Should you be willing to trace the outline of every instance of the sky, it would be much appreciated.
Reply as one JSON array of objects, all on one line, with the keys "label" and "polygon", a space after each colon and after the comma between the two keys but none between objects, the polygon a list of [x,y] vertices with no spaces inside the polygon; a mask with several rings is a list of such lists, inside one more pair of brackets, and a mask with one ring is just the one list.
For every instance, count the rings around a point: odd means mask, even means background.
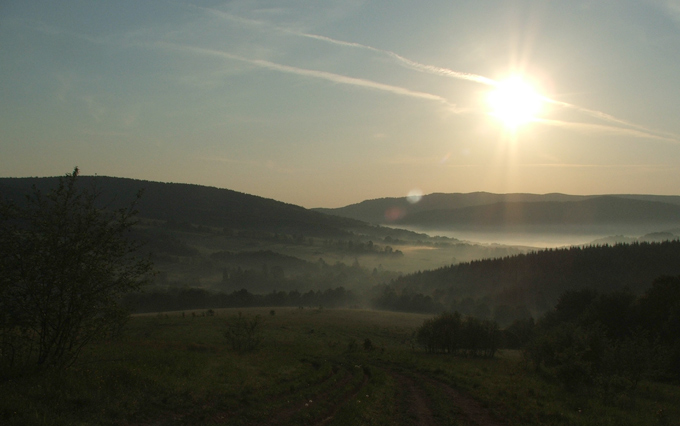
[{"label": "sky", "polygon": [[[198,184],[225,188],[308,207],[338,207],[368,199],[445,192],[608,194],[624,193],[680,195],[680,0],[469,1],[451,0],[324,0],[62,1],[0,0],[0,177],[65,175],[78,166],[83,174]],[[491,100],[509,81],[522,81],[501,112]],[[533,108],[522,120],[506,117],[523,109],[529,98]]]}]

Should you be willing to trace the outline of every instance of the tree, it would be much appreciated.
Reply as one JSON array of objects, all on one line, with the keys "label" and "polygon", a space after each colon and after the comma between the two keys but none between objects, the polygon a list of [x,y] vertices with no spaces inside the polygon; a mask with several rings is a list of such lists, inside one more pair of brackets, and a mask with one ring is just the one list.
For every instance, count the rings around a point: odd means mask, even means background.
[{"label": "tree", "polygon": [[96,339],[106,337],[120,330],[128,315],[118,302],[124,294],[137,290],[150,279],[151,261],[134,255],[140,243],[129,238],[129,233],[135,223],[135,205],[141,194],[128,207],[112,211],[98,205],[99,192],[96,187],[83,188],[78,179],[79,171],[76,167],[73,172],[60,178],[56,187],[44,194],[34,186],[23,203],[0,199],[0,362],[5,368],[32,364],[61,367],[71,365],[86,345]]}]

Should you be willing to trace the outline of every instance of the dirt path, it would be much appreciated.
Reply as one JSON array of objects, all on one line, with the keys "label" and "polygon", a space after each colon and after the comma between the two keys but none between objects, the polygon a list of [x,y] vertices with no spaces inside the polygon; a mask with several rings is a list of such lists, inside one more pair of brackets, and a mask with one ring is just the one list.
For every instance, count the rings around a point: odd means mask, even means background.
[{"label": "dirt path", "polygon": [[[397,411],[391,413],[393,424],[407,426],[507,426],[507,424],[495,418],[483,404],[473,398],[443,382],[419,373],[408,371],[395,371],[391,368],[375,367],[382,369],[387,375],[392,377],[397,388],[394,403]],[[248,423],[259,426],[276,426],[297,423],[299,419],[305,424],[316,426],[325,426],[331,423],[342,408],[356,397],[369,382],[371,376],[364,371],[357,372],[341,369],[333,372],[315,385],[321,385],[333,380],[333,385],[316,394],[313,401],[300,399],[288,393],[273,395],[269,401],[260,401],[261,406],[284,403],[265,420]],[[152,420],[126,424],[130,426],[157,426],[187,424],[244,424],[242,416],[245,410],[226,411],[214,410],[208,405],[201,407],[194,407],[184,412],[167,412]],[[325,407],[309,417],[304,413],[311,409],[312,404]],[[205,418],[200,413],[204,411],[210,412]],[[363,376],[360,381],[356,374]],[[345,388],[343,393],[336,391]],[[354,378],[355,383],[350,385]]]},{"label": "dirt path", "polygon": [[[392,371],[387,371],[398,383],[408,404],[407,414],[413,424],[419,426],[438,426],[443,422],[448,425],[453,419],[456,425],[471,426],[506,426],[506,423],[499,421],[480,402],[447,384],[417,373],[399,373]],[[425,386],[443,395],[451,405],[451,410],[446,413],[436,413],[433,409],[436,405],[426,391]],[[452,410],[456,414],[451,414]],[[445,417],[455,417],[454,419]]]},{"label": "dirt path", "polygon": [[403,400],[407,405],[405,414],[409,424],[416,426],[438,426],[433,413],[428,402],[427,396],[423,390],[417,386],[415,382],[412,378],[405,375],[389,372],[396,381],[399,387],[400,400]]}]

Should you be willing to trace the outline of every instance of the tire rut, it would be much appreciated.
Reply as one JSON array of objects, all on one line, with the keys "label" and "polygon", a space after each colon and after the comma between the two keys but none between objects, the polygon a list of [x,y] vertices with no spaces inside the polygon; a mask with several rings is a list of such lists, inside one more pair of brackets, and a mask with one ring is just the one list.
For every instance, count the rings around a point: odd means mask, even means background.
[{"label": "tire rut", "polygon": [[508,426],[505,422],[498,419],[479,401],[441,381],[416,373],[397,373],[388,369],[388,372],[396,381],[409,398],[407,413],[416,423],[410,423],[419,426],[439,426],[436,414],[432,409],[435,404],[427,394],[423,386],[427,386],[441,392],[456,410],[458,414],[454,414],[456,423],[465,426]]},{"label": "tire rut", "polygon": [[403,396],[403,400],[407,403],[406,415],[409,420],[416,421],[416,423],[408,423],[416,426],[437,426],[436,420],[428,402],[428,398],[424,391],[416,385],[412,378],[398,373],[390,372],[392,376],[397,382],[399,386],[400,392]]}]

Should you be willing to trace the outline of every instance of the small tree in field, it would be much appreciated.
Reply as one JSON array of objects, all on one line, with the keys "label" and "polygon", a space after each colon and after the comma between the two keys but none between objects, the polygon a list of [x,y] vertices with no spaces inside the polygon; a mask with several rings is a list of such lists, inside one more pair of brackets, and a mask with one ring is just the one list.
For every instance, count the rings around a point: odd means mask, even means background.
[{"label": "small tree in field", "polygon": [[57,187],[44,194],[34,186],[23,205],[0,199],[0,325],[0,364],[11,367],[33,364],[41,366],[67,366],[72,364],[86,345],[96,339],[108,336],[120,329],[127,317],[127,313],[118,303],[123,294],[137,290],[148,280],[152,265],[149,260],[134,257],[139,244],[129,239],[127,235],[134,223],[136,199],[128,208],[112,211],[95,206],[99,193],[95,188],[85,189],[78,186],[78,167],[72,173],[60,178]]}]

